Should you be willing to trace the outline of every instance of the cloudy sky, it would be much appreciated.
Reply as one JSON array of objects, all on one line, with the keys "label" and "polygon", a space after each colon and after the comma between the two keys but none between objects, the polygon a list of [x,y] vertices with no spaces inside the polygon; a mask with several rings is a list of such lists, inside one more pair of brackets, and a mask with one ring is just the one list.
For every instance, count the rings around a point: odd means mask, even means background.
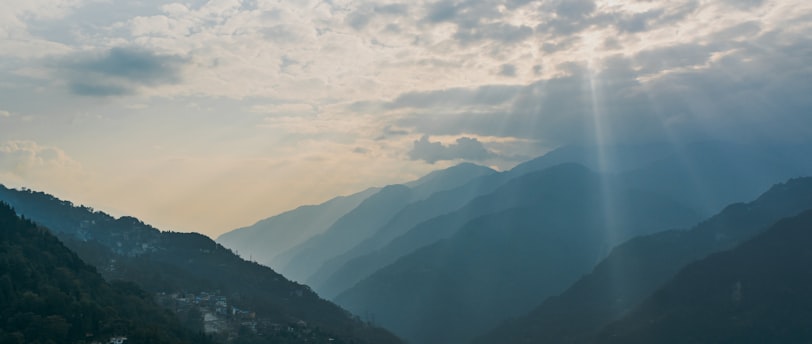
[{"label": "cloudy sky", "polygon": [[408,181],[430,171],[466,160],[503,169],[562,145],[577,143],[684,141],[709,139],[799,142],[812,138],[812,3],[800,0],[671,0],[667,1],[571,0],[309,1],[214,0],[210,1],[5,0],[0,19],[0,184],[38,189],[118,215],[131,214],[166,230],[198,231],[212,236],[294,207],[388,183]]}]

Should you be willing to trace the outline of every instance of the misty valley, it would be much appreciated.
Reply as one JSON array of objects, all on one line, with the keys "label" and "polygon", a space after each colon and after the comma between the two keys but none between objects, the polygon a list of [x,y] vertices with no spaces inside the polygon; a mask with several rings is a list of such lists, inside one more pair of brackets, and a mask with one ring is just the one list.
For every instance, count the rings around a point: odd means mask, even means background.
[{"label": "misty valley", "polygon": [[[566,146],[502,172],[470,163],[459,164],[406,183],[377,187],[284,212],[212,239],[200,234],[162,231],[132,217],[116,217],[36,190],[0,188],[2,238],[0,290],[3,317],[0,338],[4,343],[95,342],[158,343],[714,343],[800,343],[812,340],[812,296],[812,256],[812,172],[808,146],[753,146],[707,141],[682,147],[614,146],[600,150],[586,146]],[[600,166],[600,153],[612,157],[613,166]]]}]

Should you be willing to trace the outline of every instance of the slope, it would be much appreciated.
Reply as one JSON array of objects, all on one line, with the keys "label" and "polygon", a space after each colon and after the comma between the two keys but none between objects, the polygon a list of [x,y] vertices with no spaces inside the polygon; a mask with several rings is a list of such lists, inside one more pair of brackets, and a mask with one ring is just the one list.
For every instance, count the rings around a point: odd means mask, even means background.
[{"label": "slope", "polygon": [[812,241],[812,211],[806,211],[798,216],[780,221],[765,232],[729,251],[714,254],[683,269],[674,278],[645,301],[631,313],[608,327],[598,338],[598,343],[812,343],[812,296],[808,295],[812,287],[812,250],[808,247]]},{"label": "slope", "polygon": [[332,298],[355,284],[376,270],[393,262],[401,256],[418,248],[408,244],[400,246],[390,244],[399,237],[404,235],[419,224],[423,222],[458,210],[475,198],[492,192],[510,179],[507,173],[494,173],[477,178],[463,185],[453,189],[436,192],[426,199],[409,204],[391,218],[386,224],[375,230],[374,234],[351,249],[334,258],[327,261],[322,266],[307,282],[326,298]]},{"label": "slope", "polygon": [[601,328],[623,315],[671,278],[680,268],[711,253],[730,248],[757,233],[781,218],[795,215],[807,208],[812,208],[812,178],[799,178],[775,185],[757,199],[747,204],[733,204],[718,214],[687,231],[676,230],[635,238],[615,248],[609,256],[598,264],[591,273],[581,278],[560,295],[548,299],[526,315],[503,324],[480,339],[475,343],[588,343]]},{"label": "slope", "polygon": [[[490,193],[514,178],[564,163],[575,163],[591,166],[597,166],[597,152],[593,147],[565,146],[554,150],[532,160],[521,163],[509,171],[487,175],[473,180],[459,187],[435,193],[425,200],[410,204],[397,214],[371,237],[344,253],[326,262],[307,282],[317,290],[323,297],[332,298],[351,287],[380,268],[392,263],[398,258],[419,248],[437,241],[451,234],[442,231],[432,232],[416,228],[422,223],[459,210],[476,197]],[[664,147],[645,146],[616,146],[611,148],[617,170],[626,170],[640,167],[664,154]],[[477,213],[467,210],[468,217],[463,222],[497,209]],[[455,231],[459,224],[446,227]],[[409,233],[415,228],[415,233]]]},{"label": "slope", "polygon": [[310,238],[324,232],[338,219],[356,207],[364,200],[380,189],[372,188],[349,196],[337,197],[321,204],[302,206],[275,216],[261,220],[250,226],[233,230],[219,236],[216,241],[224,246],[233,250],[241,255],[276,269],[283,265],[274,259],[278,254],[298,245]]},{"label": "slope", "polygon": [[[380,270],[336,298],[336,302],[359,314],[368,314],[381,324],[411,342],[420,343],[459,343],[474,338],[477,330],[490,327],[506,317],[522,313],[548,296],[559,292],[594,265],[618,241],[636,234],[691,223],[697,219],[695,213],[663,198],[641,192],[614,188],[603,183],[599,176],[580,166],[571,164],[558,166],[516,178],[495,192],[472,201],[466,208],[473,213],[490,214],[459,224],[457,233],[448,239],[421,249]],[[450,214],[447,220],[439,222],[436,230],[453,227],[454,218]],[[468,214],[461,213],[460,219],[468,219]]]},{"label": "slope", "polygon": [[[435,194],[424,201],[411,204],[380,229],[376,230],[375,235],[327,263],[307,281],[326,297],[333,297],[400,257],[443,238],[458,228],[459,224],[448,225],[441,231],[420,230],[428,220],[438,221],[446,214],[461,210],[465,204],[474,198],[491,192],[511,179],[561,163],[573,162],[596,168],[601,167],[617,183],[628,187],[655,192],[679,202],[698,211],[703,218],[717,213],[723,206],[735,201],[752,199],[769,186],[795,176],[812,174],[812,160],[804,158],[809,146],[782,145],[778,146],[752,146],[718,142],[706,142],[684,145],[616,145],[599,149],[593,146],[572,146],[562,147],[537,158],[518,165],[509,171],[480,178],[458,188]],[[471,213],[467,220],[485,213]]]},{"label": "slope", "polygon": [[184,328],[175,316],[157,305],[150,296],[131,284],[120,282],[108,283],[90,266],[85,263],[45,229],[38,227],[30,221],[18,218],[13,209],[4,203],[0,203],[0,320],[0,343],[54,343],[59,342],[88,343],[94,341],[107,341],[113,337],[125,336],[128,343],[207,343],[211,341],[203,335]]},{"label": "slope", "polygon": [[256,313],[256,317],[266,325],[259,334],[262,341],[297,342],[282,340],[291,336],[287,328],[295,329],[301,341],[312,340],[314,336],[325,340],[329,338],[346,343],[399,343],[398,339],[385,331],[360,322],[339,307],[321,299],[306,286],[291,282],[267,267],[243,260],[229,250],[200,234],[161,232],[132,217],[114,218],[86,207],[75,207],[71,203],[40,192],[11,190],[0,186],[0,199],[12,204],[19,213],[54,230],[57,235],[86,261],[93,265],[108,279],[120,279],[134,282],[151,293],[217,293],[227,298],[229,305]]},{"label": "slope", "polygon": [[387,186],[365,200],[357,207],[339,219],[323,233],[282,254],[280,258],[288,262],[280,271],[296,281],[306,281],[327,261],[349,250],[371,236],[407,205],[423,199],[432,193],[457,187],[481,176],[494,173],[492,169],[472,164],[461,164],[440,171],[436,171],[412,183],[413,187],[400,184]]}]

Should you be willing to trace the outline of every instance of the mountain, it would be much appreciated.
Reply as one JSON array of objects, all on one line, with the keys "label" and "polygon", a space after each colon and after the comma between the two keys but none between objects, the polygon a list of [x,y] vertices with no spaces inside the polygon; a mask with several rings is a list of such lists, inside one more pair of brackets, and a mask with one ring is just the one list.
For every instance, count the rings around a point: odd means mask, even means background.
[{"label": "mountain", "polygon": [[422,177],[414,181],[403,184],[410,188],[413,192],[414,199],[421,200],[426,198],[437,192],[456,188],[478,178],[496,174],[496,171],[488,167],[478,165],[471,163],[461,163],[454,166],[441,170],[433,171]]},{"label": "mountain", "polygon": [[684,268],[670,281],[624,318],[608,326],[597,338],[596,343],[812,343],[812,297],[809,293],[812,288],[812,227],[812,209],[792,218],[782,220],[763,233],[731,250],[714,254]]},{"label": "mountain", "polygon": [[480,339],[475,343],[588,343],[606,325],[622,316],[669,280],[683,267],[712,253],[729,249],[758,233],[782,218],[796,215],[806,209],[812,208],[812,178],[797,178],[774,186],[751,203],[739,203],[728,206],[723,211],[689,230],[673,230],[632,239],[618,246],[588,274],[584,276],[558,296],[549,298],[526,315],[506,322]]},{"label": "mountain", "polygon": [[[440,222],[444,215],[458,211],[474,198],[491,192],[511,179],[563,163],[576,163],[604,171],[606,176],[618,184],[626,187],[651,191],[673,199],[699,212],[702,217],[709,217],[731,202],[752,199],[772,185],[793,177],[812,174],[812,161],[804,158],[809,146],[760,146],[740,145],[721,142],[705,142],[683,145],[616,145],[600,148],[593,146],[567,146],[556,149],[540,157],[520,164],[508,171],[478,178],[457,188],[435,193],[425,200],[410,204],[370,237],[349,250],[328,261],[306,281],[322,295],[331,299],[373,273],[405,255],[448,236],[458,228],[460,223],[485,213],[471,212],[469,217],[458,221],[439,230],[426,230],[424,222]],[[486,213],[492,210],[478,210]]]},{"label": "mountain", "polygon": [[[367,315],[410,342],[419,343],[460,343],[473,338],[479,329],[490,328],[506,317],[521,314],[547,297],[563,290],[602,258],[614,244],[634,235],[692,223],[699,218],[694,212],[662,197],[639,191],[617,188],[604,182],[600,176],[579,165],[565,164],[515,178],[492,193],[475,199],[460,211],[429,221],[434,227],[425,230],[438,231],[459,228],[449,238],[418,250],[381,269],[337,297],[336,302],[357,314]],[[481,214],[471,220],[471,214]]]},{"label": "mountain", "polygon": [[[331,298],[348,289],[377,270],[418,249],[450,235],[463,222],[480,215],[498,210],[500,208],[463,212],[469,215],[438,231],[417,228],[438,227],[422,225],[422,223],[459,210],[476,197],[490,193],[514,178],[564,163],[576,163],[598,168],[597,150],[593,147],[575,146],[566,146],[554,150],[542,156],[520,164],[509,171],[487,175],[473,180],[456,188],[434,193],[427,199],[410,204],[379,229],[369,238],[348,251],[326,262],[307,282],[327,298]],[[665,150],[663,146],[629,146],[612,146],[612,155],[616,170],[627,170],[637,168],[660,158]]]},{"label": "mountain", "polygon": [[[312,286],[324,297],[331,298],[352,286],[375,271],[393,262],[398,258],[424,245],[422,241],[412,241],[407,234],[420,223],[457,211],[475,198],[489,193],[510,180],[509,174],[504,172],[484,175],[456,188],[436,192],[425,199],[408,204],[387,222],[375,231],[372,235],[349,250],[325,262],[306,282]],[[405,235],[405,239],[395,240]]]},{"label": "mountain", "polygon": [[[223,303],[198,309],[213,323],[205,325],[214,335],[225,339],[236,336],[243,342],[295,343],[331,340],[338,343],[400,343],[396,337],[383,330],[361,322],[339,307],[320,298],[306,286],[291,282],[269,268],[256,263],[245,261],[229,250],[200,234],[162,232],[132,217],[115,218],[87,207],[78,207],[47,194],[28,190],[21,191],[0,187],[0,199],[13,205],[20,214],[53,230],[61,240],[84,260],[94,266],[108,280],[121,280],[133,282],[153,295],[166,295],[166,303],[178,310],[187,309],[191,299],[214,303],[215,299]],[[235,309],[249,318],[242,321],[234,319]]]},{"label": "mountain", "polygon": [[36,226],[33,222],[19,218],[11,207],[0,201],[0,320],[0,343],[49,343],[66,342],[75,343],[106,342],[115,337],[127,337],[127,343],[211,343],[210,339],[183,326],[175,315],[157,305],[148,294],[130,283],[120,282],[107,283],[97,272],[66,247],[46,229]]},{"label": "mountain", "polygon": [[321,204],[302,206],[275,216],[261,220],[250,226],[236,229],[221,235],[215,241],[235,251],[244,257],[250,258],[267,266],[277,269],[282,265],[275,259],[278,254],[296,246],[316,235],[323,233],[338,219],[356,207],[364,200],[380,189],[372,188],[349,196],[337,197]]},{"label": "mountain", "polygon": [[327,261],[351,249],[372,235],[395,215],[410,203],[421,200],[433,193],[457,187],[481,176],[496,173],[492,169],[472,164],[462,164],[443,170],[434,172],[410,184],[412,187],[401,184],[387,186],[363,201],[359,206],[340,218],[323,233],[312,238],[280,255],[280,259],[288,262],[280,271],[296,281],[306,281]]},{"label": "mountain", "polygon": [[681,144],[622,144],[603,146],[567,146],[556,149],[540,157],[523,163],[513,168],[510,172],[517,175],[563,163],[577,163],[597,171],[613,175],[626,185],[664,194],[684,204],[694,205],[707,216],[715,214],[728,204],[753,199],[773,184],[795,177],[812,175],[812,160],[806,158],[812,146],[805,144],[741,144],[718,141],[706,141]]},{"label": "mountain", "polygon": [[557,148],[537,158],[519,164],[509,171],[513,176],[517,176],[535,171],[541,170],[564,163],[577,163],[597,172],[617,174],[642,168],[652,163],[668,157],[675,153],[673,146],[664,144],[617,144],[599,147],[592,145],[570,145]]}]

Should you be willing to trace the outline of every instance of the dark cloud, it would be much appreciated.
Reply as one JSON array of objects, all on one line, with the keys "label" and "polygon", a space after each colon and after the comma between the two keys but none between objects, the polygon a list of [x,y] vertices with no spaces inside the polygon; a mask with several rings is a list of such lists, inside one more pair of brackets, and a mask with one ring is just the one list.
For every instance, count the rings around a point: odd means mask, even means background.
[{"label": "dark cloud", "polygon": [[499,71],[499,75],[505,76],[508,77],[515,77],[517,74],[516,70],[516,66],[512,64],[502,64],[500,67]]},{"label": "dark cloud", "polygon": [[594,12],[596,8],[596,5],[593,0],[561,0],[556,3],[553,3],[555,13],[561,17],[571,19],[580,19]]},{"label": "dark cloud", "polygon": [[127,48],[117,47],[98,55],[87,55],[77,56],[69,60],[62,61],[58,66],[66,79],[70,91],[78,95],[95,96],[107,96],[124,95],[136,93],[139,88],[177,83],[181,81],[181,71],[187,60],[179,56],[157,54],[148,50],[137,48]]},{"label": "dark cloud", "polygon": [[409,131],[401,129],[396,128],[391,125],[388,125],[383,128],[382,134],[375,139],[378,140],[384,140],[393,137],[408,135]]},{"label": "dark cloud", "polygon": [[724,3],[729,5],[740,9],[744,9],[748,10],[760,7],[765,3],[765,0],[723,0]]},{"label": "dark cloud", "polygon": [[113,83],[101,83],[97,81],[91,81],[87,82],[82,80],[73,80],[69,82],[68,87],[71,93],[79,95],[100,97],[117,96],[122,96],[132,94],[136,91],[134,89],[126,86],[111,84]]},{"label": "dark cloud", "polygon": [[504,44],[520,42],[532,36],[534,32],[533,28],[525,25],[513,25],[500,20],[504,15],[499,10],[499,5],[505,5],[512,10],[527,5],[531,1],[509,1],[505,4],[501,1],[484,1],[468,0],[464,1],[442,0],[431,4],[427,7],[425,16],[422,21],[429,24],[452,23],[457,27],[454,36],[455,40],[462,45],[466,45],[486,41],[492,41]]},{"label": "dark cloud", "polygon": [[345,19],[346,24],[357,30],[363,30],[375,17],[382,16],[406,16],[409,12],[409,7],[405,4],[386,4],[388,5],[368,6],[363,6],[350,13]]},{"label": "dark cloud", "polygon": [[603,16],[593,17],[592,15],[595,11],[596,6],[593,0],[558,0],[544,3],[541,7],[542,12],[555,14],[550,19],[538,25],[537,30],[541,32],[546,32],[558,35],[568,35],[580,32],[593,25],[599,24],[600,21],[605,21]]},{"label": "dark cloud", "polygon": [[654,49],[643,51],[637,54],[634,59],[640,69],[638,70],[643,74],[660,72],[670,70],[676,68],[680,68],[703,65],[709,61],[715,49],[711,47],[699,44],[691,43],[683,44]]},{"label": "dark cloud", "polygon": [[265,28],[261,31],[264,38],[269,41],[274,43],[281,44],[293,44],[299,42],[301,39],[301,35],[293,28],[289,27],[285,25],[274,25]]},{"label": "dark cloud", "polygon": [[700,6],[697,0],[687,1],[680,6],[669,9],[653,9],[645,12],[633,13],[620,11],[616,12],[595,12],[594,2],[590,0],[563,1],[546,3],[542,8],[547,12],[555,13],[556,15],[542,22],[536,27],[536,31],[551,34],[556,37],[574,35],[592,27],[614,27],[621,33],[638,33],[673,24],[686,18]]},{"label": "dark cloud", "polygon": [[608,37],[604,42],[604,48],[608,50],[614,50],[621,49],[622,47],[619,41],[614,37]]},{"label": "dark cloud", "polygon": [[541,51],[548,53],[553,53],[569,49],[573,47],[580,39],[576,36],[569,36],[571,37],[566,37],[557,41],[549,41],[542,44]]},{"label": "dark cloud", "polygon": [[617,16],[615,22],[616,27],[622,32],[634,33],[643,32],[649,30],[651,23],[663,16],[664,11],[660,9],[632,14],[625,14]]},{"label": "dark cloud", "polygon": [[503,23],[489,23],[468,27],[459,27],[454,37],[460,44],[465,45],[485,40],[496,41],[507,44],[519,42],[525,40],[533,35],[533,30],[530,26],[520,25],[520,26]]},{"label": "dark cloud", "polygon": [[405,15],[409,13],[409,9],[408,5],[404,4],[389,4],[385,5],[375,6],[374,9],[376,13],[390,15]]},{"label": "dark cloud", "polygon": [[455,143],[445,145],[440,142],[431,142],[429,136],[425,135],[418,140],[414,141],[413,149],[409,153],[410,158],[414,160],[423,160],[430,163],[446,160],[460,160],[481,161],[493,157],[493,153],[487,150],[482,143],[475,138],[463,137],[458,138]]},{"label": "dark cloud", "polygon": [[[476,135],[520,138],[543,141],[554,145],[574,143],[638,142],[672,140],[686,141],[712,139],[741,140],[755,142],[762,140],[808,141],[812,134],[812,117],[807,114],[812,106],[812,69],[807,61],[812,61],[812,40],[797,33],[798,37],[778,40],[770,32],[746,41],[675,46],[643,52],[636,56],[618,56],[605,60],[600,70],[591,70],[584,65],[570,64],[568,75],[505,90],[488,109],[467,106],[487,87],[454,91],[455,96],[448,96],[446,90],[424,93],[411,101],[429,100],[426,107],[414,107],[411,114],[398,120],[397,125],[425,135]],[[652,78],[640,78],[653,72],[663,72]]]},{"label": "dark cloud", "polygon": [[447,106],[459,107],[464,104],[467,106],[500,105],[512,99],[521,86],[497,85],[490,85],[474,89],[464,88],[454,88],[429,92],[414,92],[403,94],[387,105],[388,108],[431,108]]},{"label": "dark cloud", "polygon": [[761,23],[754,21],[747,21],[749,22],[740,23],[719,31],[711,36],[712,41],[720,42],[727,42],[744,38],[757,37],[762,29]]},{"label": "dark cloud", "polygon": [[354,152],[352,153],[360,154],[365,155],[363,154],[367,154],[371,151],[369,149],[362,147],[357,147],[352,150]]},{"label": "dark cloud", "polygon": [[357,11],[347,16],[346,21],[348,25],[357,30],[360,30],[366,27],[370,21],[372,17],[370,14]]},{"label": "dark cloud", "polygon": [[431,23],[437,23],[441,22],[450,21],[456,18],[459,10],[457,4],[453,1],[439,1],[428,7],[426,17],[423,19]]}]

